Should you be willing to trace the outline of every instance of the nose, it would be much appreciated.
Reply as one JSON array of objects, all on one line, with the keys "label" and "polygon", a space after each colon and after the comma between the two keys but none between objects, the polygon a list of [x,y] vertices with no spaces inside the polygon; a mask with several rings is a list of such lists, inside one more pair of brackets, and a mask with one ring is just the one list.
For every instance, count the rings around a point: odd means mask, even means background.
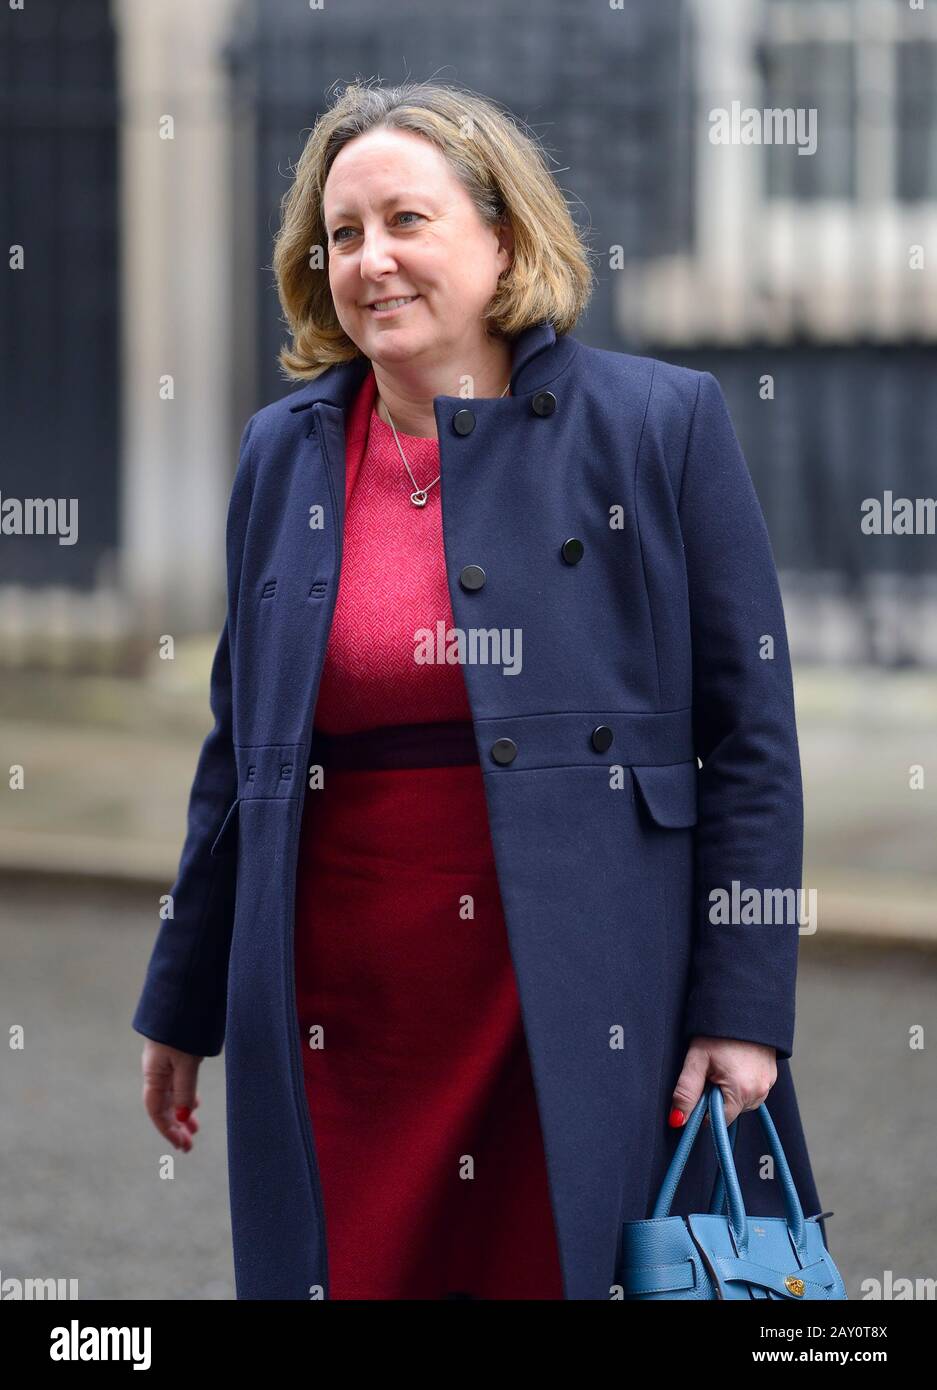
[{"label": "nose", "polygon": [[363,233],[363,243],[361,249],[360,268],[362,279],[373,283],[382,275],[393,272],[396,268],[396,261],[391,251],[391,246],[382,229],[372,229]]}]

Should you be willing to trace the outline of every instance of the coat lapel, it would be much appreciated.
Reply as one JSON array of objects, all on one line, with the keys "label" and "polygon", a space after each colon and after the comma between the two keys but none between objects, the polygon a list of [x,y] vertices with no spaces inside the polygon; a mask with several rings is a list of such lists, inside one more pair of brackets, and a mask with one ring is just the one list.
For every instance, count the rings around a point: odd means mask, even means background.
[{"label": "coat lapel", "polygon": [[[324,451],[337,510],[338,536],[343,536],[345,514],[357,472],[363,457],[371,411],[377,394],[377,386],[370,360],[361,354],[350,362],[331,367],[308,385],[297,389],[289,409],[292,414],[310,410],[319,420],[323,435]],[[535,391],[564,369],[576,347],[576,341],[563,335],[558,339],[552,323],[543,321],[522,331],[512,342],[511,395],[516,396]],[[438,396],[434,400],[438,420],[446,419],[467,402],[461,397]],[[308,434],[313,432],[315,425],[311,420]]]}]

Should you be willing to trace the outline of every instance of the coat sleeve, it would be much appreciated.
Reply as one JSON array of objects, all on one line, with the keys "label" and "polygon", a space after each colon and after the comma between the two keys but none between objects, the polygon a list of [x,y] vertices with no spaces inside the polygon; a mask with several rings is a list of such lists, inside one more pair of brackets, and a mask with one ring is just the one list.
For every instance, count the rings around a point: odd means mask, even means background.
[{"label": "coat sleeve", "polygon": [[[792,1056],[803,839],[802,787],[789,653],[781,595],[764,517],[719,384],[710,372],[700,373],[678,502],[687,569],[693,661],[693,727],[697,755],[701,761],[696,838],[696,914],[691,977],[684,1018],[685,1036],[713,1035],[774,1045],[779,1059]],[[753,915],[745,910],[753,888],[760,906]],[[720,914],[720,889],[728,896],[727,909]]]},{"label": "coat sleeve", "polygon": [[237,794],[237,774],[232,735],[232,659],[243,546],[253,487],[250,439],[254,416],[241,436],[238,465],[228,506],[226,533],[228,605],[211,668],[210,703],[215,725],[204,739],[189,796],[186,835],[171,896],[173,915],[162,920],[148,965],[144,986],[132,1020],[133,1029],[151,1039],[199,1056],[217,1055],[222,1050],[225,1028],[228,962],[234,916],[237,856],[211,854],[212,844]]}]

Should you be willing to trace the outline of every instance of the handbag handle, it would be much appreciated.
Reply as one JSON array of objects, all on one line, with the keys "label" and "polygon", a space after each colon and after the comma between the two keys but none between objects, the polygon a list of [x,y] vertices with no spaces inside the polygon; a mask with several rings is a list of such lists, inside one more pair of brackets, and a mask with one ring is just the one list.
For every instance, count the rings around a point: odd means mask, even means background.
[{"label": "handbag handle", "polygon": [[[715,1179],[708,1214],[728,1216],[728,1206],[725,1185],[721,1167],[717,1161]],[[733,1155],[738,1134],[739,1115],[728,1128]]]},{"label": "handbag handle", "polygon": [[[741,1255],[747,1249],[748,1237],[747,1217],[725,1122],[723,1098],[720,1087],[708,1082],[703,1093],[688,1120],[663,1182],[652,1213],[652,1219],[669,1217],[671,1204],[707,1107],[717,1161],[724,1184],[729,1221],[737,1248]],[[798,1253],[806,1257],[804,1215],[779,1137],[766,1105],[762,1102],[757,1111],[767,1138],[782,1185],[791,1237]]]}]

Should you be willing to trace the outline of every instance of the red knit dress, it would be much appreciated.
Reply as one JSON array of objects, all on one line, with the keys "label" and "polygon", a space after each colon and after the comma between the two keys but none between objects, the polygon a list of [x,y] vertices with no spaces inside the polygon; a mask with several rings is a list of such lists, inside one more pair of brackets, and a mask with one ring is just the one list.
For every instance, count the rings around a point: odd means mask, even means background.
[{"label": "red knit dress", "polygon": [[[473,745],[472,760],[430,767],[404,753],[404,765],[330,766],[324,757],[324,787],[306,793],[296,884],[295,953],[297,1008],[307,1101],[320,1166],[331,1299],[562,1299],[563,1291],[536,1100],[490,839],[482,773]],[[370,750],[406,726],[422,726],[414,747],[446,746],[446,733],[471,731],[471,714],[460,664],[419,664],[414,655],[417,630],[453,627],[443,548],[439,482],[422,510],[411,505],[409,483],[391,431],[375,412],[376,380],[370,371],[349,415],[346,432],[346,513],[340,582],[315,714],[314,735],[347,748],[361,731],[370,731]],[[437,440],[399,435],[416,481],[425,486],[440,473]]]}]

